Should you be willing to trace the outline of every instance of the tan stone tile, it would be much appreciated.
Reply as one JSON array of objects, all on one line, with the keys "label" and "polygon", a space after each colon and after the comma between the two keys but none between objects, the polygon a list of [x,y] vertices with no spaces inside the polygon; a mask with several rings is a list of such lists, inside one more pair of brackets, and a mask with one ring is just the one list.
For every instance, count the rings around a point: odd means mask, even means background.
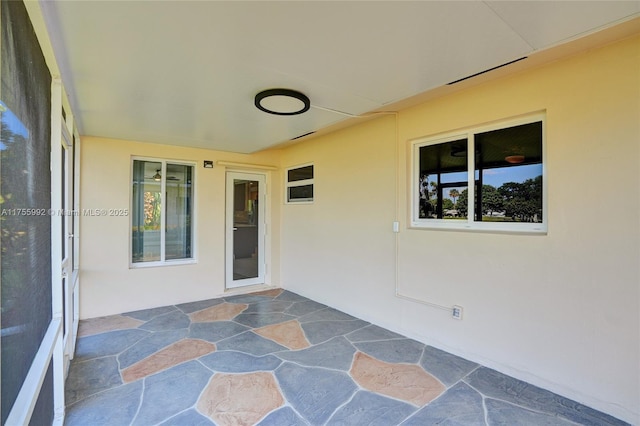
[{"label": "tan stone tile", "polygon": [[132,382],[187,361],[201,357],[216,350],[215,344],[196,339],[183,339],[126,368],[122,372],[122,378],[125,383]]},{"label": "tan stone tile", "polygon": [[427,373],[420,367],[416,365],[387,363],[376,359],[361,352],[357,352],[350,372],[354,380],[365,389],[405,401],[419,407],[423,406],[437,397],[445,391],[445,386],[433,376]]},{"label": "tan stone tile", "polygon": [[143,321],[120,315],[114,315],[112,316],[101,317],[82,320],[79,322],[78,333],[78,337],[82,337],[117,330],[136,328],[145,323]]},{"label": "tan stone tile", "polygon": [[274,341],[293,350],[303,349],[309,347],[310,345],[298,321],[296,319],[282,323],[259,328],[252,330],[256,333],[264,337]]},{"label": "tan stone tile", "polygon": [[248,308],[248,304],[225,303],[227,302],[199,311],[195,312],[189,315],[192,322],[202,322],[223,321],[230,320]]},{"label": "tan stone tile", "polygon": [[270,297],[274,297],[274,298],[280,295],[283,291],[282,289],[276,288],[277,289],[273,289],[250,293],[250,295],[265,296]]},{"label": "tan stone tile", "polygon": [[284,400],[279,390],[275,379],[271,373],[262,372],[243,374],[215,374],[203,392],[197,404],[197,408],[200,413],[207,416],[221,426],[236,426],[253,425],[270,412],[284,404]]}]

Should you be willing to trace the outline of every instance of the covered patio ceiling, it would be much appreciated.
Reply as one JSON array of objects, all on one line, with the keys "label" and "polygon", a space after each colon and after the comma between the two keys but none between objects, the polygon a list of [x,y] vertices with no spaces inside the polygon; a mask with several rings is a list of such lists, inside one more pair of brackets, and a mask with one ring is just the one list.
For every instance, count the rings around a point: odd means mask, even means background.
[{"label": "covered patio ceiling", "polygon": [[[247,153],[269,148],[309,133],[333,128],[354,121],[350,116],[397,107],[399,102],[438,90],[452,82],[622,23],[640,15],[640,1],[536,1],[312,2],[137,1],[41,1],[42,10],[80,134]],[[262,90],[281,87],[294,89],[310,97],[311,110],[296,116],[275,116],[256,109],[253,97]],[[525,59],[516,66],[527,66]]]}]

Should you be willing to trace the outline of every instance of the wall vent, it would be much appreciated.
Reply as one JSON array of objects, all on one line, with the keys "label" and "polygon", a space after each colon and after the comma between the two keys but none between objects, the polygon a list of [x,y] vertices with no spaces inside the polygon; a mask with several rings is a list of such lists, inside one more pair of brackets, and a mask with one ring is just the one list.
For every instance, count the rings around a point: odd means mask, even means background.
[{"label": "wall vent", "polygon": [[520,58],[491,68],[471,75],[454,81],[446,84],[448,85],[452,85],[460,82],[477,76],[494,70],[500,68],[504,67],[511,64],[527,59],[526,55],[525,57]]},{"label": "wall vent", "polygon": [[291,139],[290,139],[291,141],[299,139],[304,137],[315,133],[315,131],[311,131],[311,132],[306,133],[298,136]]}]

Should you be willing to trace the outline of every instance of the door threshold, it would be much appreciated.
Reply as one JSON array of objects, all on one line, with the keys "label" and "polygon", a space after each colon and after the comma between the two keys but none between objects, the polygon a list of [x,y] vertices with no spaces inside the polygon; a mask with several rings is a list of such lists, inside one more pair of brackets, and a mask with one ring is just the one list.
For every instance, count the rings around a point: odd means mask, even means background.
[{"label": "door threshold", "polygon": [[224,296],[239,295],[247,294],[256,292],[269,290],[280,289],[281,287],[271,285],[261,284],[252,285],[235,288],[225,289]]}]

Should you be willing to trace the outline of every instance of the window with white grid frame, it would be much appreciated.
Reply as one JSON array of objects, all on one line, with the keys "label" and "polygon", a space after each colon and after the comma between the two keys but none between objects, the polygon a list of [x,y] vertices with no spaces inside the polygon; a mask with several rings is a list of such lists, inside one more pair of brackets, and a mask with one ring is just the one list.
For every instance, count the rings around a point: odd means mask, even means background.
[{"label": "window with white grid frame", "polygon": [[285,190],[286,194],[285,202],[288,204],[311,203],[314,201],[314,164],[306,164],[288,168],[286,172]]}]

